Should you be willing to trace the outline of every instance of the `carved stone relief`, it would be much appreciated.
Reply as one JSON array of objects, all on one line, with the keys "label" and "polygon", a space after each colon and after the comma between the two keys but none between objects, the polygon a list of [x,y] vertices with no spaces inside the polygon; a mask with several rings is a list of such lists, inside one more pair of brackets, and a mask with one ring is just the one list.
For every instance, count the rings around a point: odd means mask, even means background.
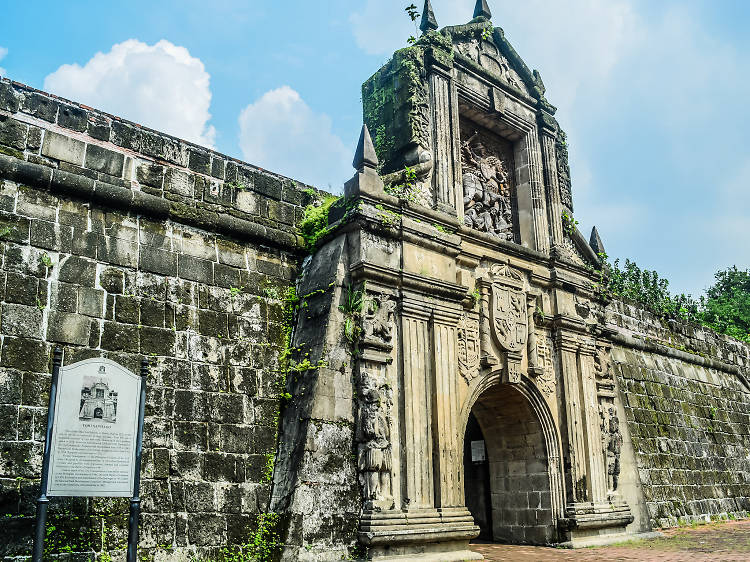
[{"label": "carved stone relief", "polygon": [[384,346],[391,346],[395,309],[396,311],[396,302],[390,297],[386,295],[374,294],[368,296],[365,303],[364,320],[363,326],[364,334],[364,342],[366,343]]},{"label": "carved stone relief", "polygon": [[620,470],[620,456],[623,438],[619,426],[619,420],[613,403],[603,402],[599,405],[601,421],[602,445],[604,450],[608,482],[608,492],[611,494],[617,493]]},{"label": "carved stone relief", "polygon": [[505,240],[513,241],[515,237],[514,216],[512,196],[513,192],[512,172],[514,168],[511,143],[480,129],[467,120],[461,120],[461,146],[464,217],[464,223],[470,227]]},{"label": "carved stone relief", "polygon": [[505,375],[509,383],[520,383],[522,354],[528,339],[528,320],[527,301],[522,274],[505,264],[495,264],[490,268],[488,283],[484,283],[480,309],[480,338],[482,350],[482,362],[489,366],[497,363],[497,358],[493,355],[491,341],[495,343],[500,350],[505,352],[506,360]]},{"label": "carved stone relief", "polygon": [[520,76],[512,67],[507,59],[493,42],[474,38],[473,39],[455,44],[455,48],[462,54],[476,63],[484,69],[498,77],[502,81],[516,89],[527,94],[529,93]]},{"label": "carved stone relief", "polygon": [[573,212],[572,194],[570,171],[566,135],[562,130],[558,130],[555,144],[557,165],[558,181],[561,204]]},{"label": "carved stone relief", "polygon": [[389,385],[379,380],[375,373],[362,366],[360,372],[358,404],[358,465],[360,482],[364,491],[365,500],[371,503],[388,499],[391,495],[391,472],[390,415],[392,404],[392,391]]},{"label": "carved stone relief", "polygon": [[617,494],[620,469],[620,456],[623,438],[620,429],[615,403],[615,385],[611,367],[611,350],[608,344],[597,343],[596,352],[594,358],[595,375],[599,408],[601,435],[608,482],[608,492],[611,496]]},{"label": "carved stone relief", "polygon": [[541,369],[541,373],[534,379],[539,389],[545,397],[549,397],[555,393],[555,376],[552,357],[553,349],[553,340],[542,331],[536,333],[536,344],[538,363]]},{"label": "carved stone relief", "polygon": [[479,339],[479,321],[464,314],[459,321],[458,330],[458,352],[459,372],[469,384],[479,373],[480,346]]}]

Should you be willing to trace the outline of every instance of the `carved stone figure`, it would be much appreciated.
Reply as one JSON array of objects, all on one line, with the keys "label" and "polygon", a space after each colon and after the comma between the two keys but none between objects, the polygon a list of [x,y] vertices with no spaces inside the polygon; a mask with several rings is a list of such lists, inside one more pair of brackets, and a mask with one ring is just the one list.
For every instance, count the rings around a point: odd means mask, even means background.
[{"label": "carved stone figure", "polygon": [[391,405],[390,388],[386,385],[377,386],[367,373],[363,373],[361,378],[359,402],[359,443],[358,468],[360,472],[360,481],[363,487],[366,500],[378,500],[390,495],[390,481],[391,459],[390,434],[388,417]]},{"label": "carved stone figure", "polygon": [[505,240],[514,240],[511,200],[511,180],[507,163],[492,151],[488,150],[477,131],[461,144],[464,198],[464,221],[467,226],[493,235]]},{"label": "carved stone figure", "polygon": [[384,295],[380,295],[369,298],[366,304],[364,322],[364,331],[366,340],[375,340],[388,345],[392,340],[393,318],[396,308],[396,302]]},{"label": "carved stone figure", "polygon": [[619,426],[619,419],[613,404],[604,403],[600,405],[600,411],[602,431],[602,437],[606,462],[608,482],[608,488],[610,492],[616,492],[618,485],[620,470],[620,456],[623,438]]}]

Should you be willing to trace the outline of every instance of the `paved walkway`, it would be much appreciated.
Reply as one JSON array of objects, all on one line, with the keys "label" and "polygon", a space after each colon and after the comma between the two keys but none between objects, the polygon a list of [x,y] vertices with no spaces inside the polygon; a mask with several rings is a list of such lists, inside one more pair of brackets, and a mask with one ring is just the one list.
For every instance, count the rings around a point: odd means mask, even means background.
[{"label": "paved walkway", "polygon": [[546,562],[581,561],[586,562],[619,561],[653,561],[664,562],[707,561],[750,562],[750,520],[738,521],[664,530],[664,537],[650,540],[621,543],[606,547],[600,547],[572,550],[555,548],[491,544],[472,544],[472,550],[483,554],[488,561],[497,562],[503,561],[516,562]]}]

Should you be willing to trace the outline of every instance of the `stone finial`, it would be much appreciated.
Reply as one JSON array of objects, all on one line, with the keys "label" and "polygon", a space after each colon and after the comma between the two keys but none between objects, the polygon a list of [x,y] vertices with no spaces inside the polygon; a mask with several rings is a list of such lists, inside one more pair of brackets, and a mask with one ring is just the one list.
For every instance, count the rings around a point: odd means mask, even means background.
[{"label": "stone finial", "polygon": [[383,182],[376,169],[379,162],[374,147],[367,125],[363,125],[360,137],[353,161],[353,166],[357,171],[352,179],[345,183],[344,188],[344,197],[347,199],[359,196],[363,194],[376,195],[381,195],[385,192]]},{"label": "stone finial", "polygon": [[431,4],[430,0],[425,0],[425,3],[421,20],[420,29],[423,33],[427,33],[429,31],[438,29],[438,25]]},{"label": "stone finial", "polygon": [[369,131],[366,125],[363,125],[361,133],[353,161],[353,165],[356,170],[361,170],[365,167],[372,168],[376,168],[379,162],[372,141]]},{"label": "stone finial", "polygon": [[487,18],[489,20],[491,17],[491,12],[488,5],[487,0],[477,0],[473,16],[474,18],[481,17]]},{"label": "stone finial", "polygon": [[591,232],[589,244],[592,249],[597,255],[605,252],[604,246],[597,229],[595,225]]}]

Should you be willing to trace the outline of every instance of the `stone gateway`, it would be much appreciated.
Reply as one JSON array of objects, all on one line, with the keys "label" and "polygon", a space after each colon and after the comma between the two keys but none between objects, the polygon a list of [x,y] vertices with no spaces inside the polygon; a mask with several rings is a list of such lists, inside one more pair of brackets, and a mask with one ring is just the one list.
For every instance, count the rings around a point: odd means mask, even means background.
[{"label": "stone gateway", "polygon": [[[699,327],[665,323],[633,304],[609,300],[597,287],[603,245],[596,230],[588,242],[575,226],[567,144],[539,73],[529,69],[497,27],[484,0],[479,0],[470,23],[440,29],[429,1],[425,2],[421,38],[395,55],[363,85],[364,122],[351,179],[338,200],[265,170],[4,79],[0,83],[0,236],[2,247],[0,386],[0,503],[3,509],[1,556],[10,561],[29,552],[31,504],[39,474],[51,345],[62,344],[71,360],[107,357],[134,369],[144,354],[154,357],[144,433],[142,552],[161,560],[220,559],[229,552],[286,560],[461,560],[482,558],[468,548],[474,537],[504,542],[585,546],[646,534],[656,527],[707,517],[745,516],[750,508],[750,349],[746,345]],[[118,507],[88,502],[64,504],[51,523],[62,530],[51,552],[113,553],[122,548],[125,522],[112,516]],[[74,421],[108,426],[123,415],[124,394],[95,379],[79,385]],[[299,234],[312,212],[326,219],[311,250]]]}]

